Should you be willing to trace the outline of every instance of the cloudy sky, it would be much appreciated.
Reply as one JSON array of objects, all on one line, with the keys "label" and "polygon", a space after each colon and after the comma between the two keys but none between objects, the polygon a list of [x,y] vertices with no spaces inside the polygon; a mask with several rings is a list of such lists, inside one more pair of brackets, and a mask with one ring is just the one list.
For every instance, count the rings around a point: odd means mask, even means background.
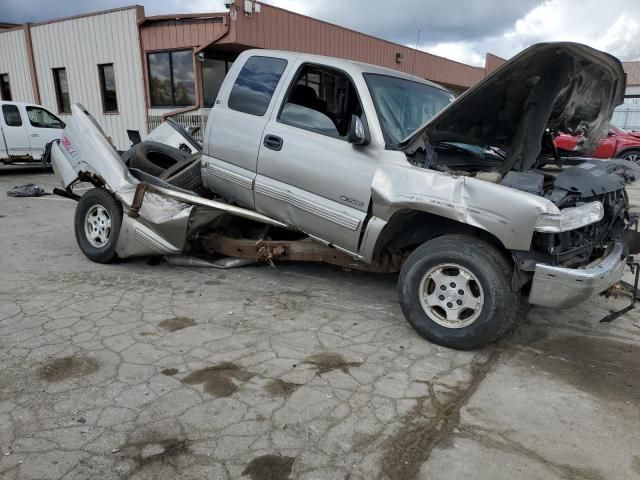
[{"label": "cloudy sky", "polygon": [[[508,58],[529,45],[540,41],[565,40],[582,42],[614,54],[624,60],[640,60],[640,15],[639,0],[495,0],[267,0],[268,3],[400,43],[415,46],[420,29],[419,48],[445,57],[480,66],[484,65],[484,56],[487,51]],[[0,0],[0,21],[15,22],[38,21],[135,3],[135,0]],[[174,13],[220,11],[224,9],[222,0],[139,0],[145,7],[146,15]]]}]

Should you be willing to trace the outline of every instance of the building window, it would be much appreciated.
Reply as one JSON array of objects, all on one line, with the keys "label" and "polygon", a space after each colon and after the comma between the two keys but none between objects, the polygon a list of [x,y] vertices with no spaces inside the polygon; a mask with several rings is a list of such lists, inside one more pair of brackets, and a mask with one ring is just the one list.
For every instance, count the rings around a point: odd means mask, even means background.
[{"label": "building window", "polygon": [[66,68],[57,68],[53,70],[54,84],[57,102],[58,110],[61,113],[71,113],[70,106],[70,98],[69,87],[67,79]]},{"label": "building window", "polygon": [[151,107],[184,107],[196,104],[195,81],[192,56],[192,51],[183,51],[148,53],[148,65],[150,97]]},{"label": "building window", "polygon": [[9,74],[0,74],[0,100],[11,101],[12,99],[10,87]]},{"label": "building window", "polygon": [[207,108],[211,108],[214,104],[225,77],[234,62],[230,61],[210,58],[206,58],[202,64],[202,78],[203,84],[204,106]]},{"label": "building window", "polygon": [[113,64],[103,64],[98,66],[103,108],[103,113],[118,113],[118,108],[115,81],[115,77]]},{"label": "building window", "polygon": [[274,92],[287,65],[287,61],[279,58],[253,56],[247,60],[237,78],[229,96],[228,105],[230,109],[258,116],[264,115],[268,107]]},{"label": "building window", "polygon": [[6,125],[10,127],[18,127],[22,126],[22,121],[20,113],[17,106],[9,104],[9,105],[2,105],[2,111],[4,119]]},{"label": "building window", "polygon": [[63,129],[66,125],[60,119],[43,108],[37,107],[27,106],[26,109],[30,123],[33,127],[40,128],[44,128]]}]

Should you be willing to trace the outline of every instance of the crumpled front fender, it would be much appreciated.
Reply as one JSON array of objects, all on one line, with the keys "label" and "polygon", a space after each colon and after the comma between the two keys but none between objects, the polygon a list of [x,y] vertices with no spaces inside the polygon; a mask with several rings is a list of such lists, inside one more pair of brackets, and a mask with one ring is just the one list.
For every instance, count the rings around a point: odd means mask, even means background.
[{"label": "crumpled front fender", "polygon": [[543,214],[560,212],[553,203],[541,197],[490,182],[465,176],[457,176],[400,163],[390,162],[380,166],[375,174],[372,187],[373,215],[386,221],[399,211],[414,210],[430,213],[484,230],[498,239],[507,250],[529,250],[537,218]]}]

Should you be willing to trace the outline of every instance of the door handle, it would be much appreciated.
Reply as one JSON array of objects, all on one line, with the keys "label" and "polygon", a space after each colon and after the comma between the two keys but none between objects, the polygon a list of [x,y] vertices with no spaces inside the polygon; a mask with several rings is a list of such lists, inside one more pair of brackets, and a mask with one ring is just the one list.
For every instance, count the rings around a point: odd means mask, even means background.
[{"label": "door handle", "polygon": [[280,137],[273,135],[269,134],[264,137],[264,139],[263,143],[265,147],[276,151],[280,151],[282,149],[283,143],[283,139]]},{"label": "door handle", "polygon": [[38,137],[41,135],[37,134],[33,133],[35,134],[31,134],[31,137]]}]

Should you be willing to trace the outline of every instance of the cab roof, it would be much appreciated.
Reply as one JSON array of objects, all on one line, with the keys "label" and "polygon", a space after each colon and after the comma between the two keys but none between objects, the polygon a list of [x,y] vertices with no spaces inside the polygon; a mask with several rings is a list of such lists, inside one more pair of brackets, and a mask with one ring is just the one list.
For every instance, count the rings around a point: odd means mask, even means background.
[{"label": "cab roof", "polygon": [[338,58],[334,57],[279,50],[255,49],[243,51],[242,56],[251,56],[255,55],[264,56],[272,56],[286,59],[292,62],[296,60],[301,60],[306,62],[323,64],[344,70],[352,74],[357,73],[369,73],[390,76],[400,78],[435,87],[448,92],[446,88],[438,84],[410,74],[389,68],[352,60]]}]

